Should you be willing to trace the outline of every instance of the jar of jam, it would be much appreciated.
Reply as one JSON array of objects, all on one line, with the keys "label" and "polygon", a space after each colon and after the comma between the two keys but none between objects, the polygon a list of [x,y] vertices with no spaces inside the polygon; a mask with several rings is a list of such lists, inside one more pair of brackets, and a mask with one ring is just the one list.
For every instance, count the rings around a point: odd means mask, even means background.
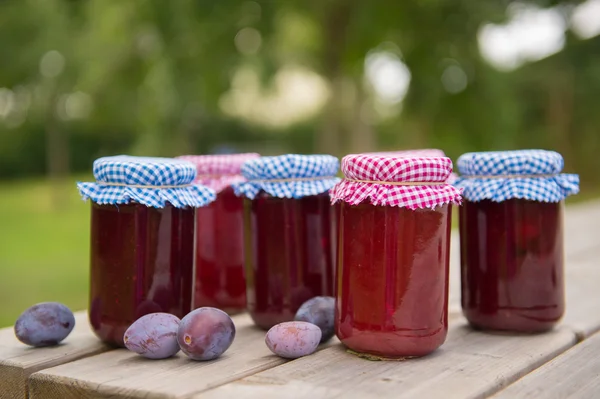
[{"label": "jar of jam", "polygon": [[464,189],[464,203],[459,212],[461,259],[461,301],[464,315],[474,328],[489,330],[501,330],[528,333],[542,332],[550,329],[558,323],[564,313],[563,238],[563,201],[568,195],[578,193],[578,175],[560,174],[563,167],[563,157],[554,151],[530,150],[516,151],[468,153],[461,156],[458,161],[460,177],[454,185]]},{"label": "jar of jam", "polygon": [[448,290],[449,246],[451,222],[451,205],[460,203],[460,191],[445,182],[452,170],[452,161],[445,157],[399,157],[391,155],[360,154],[346,156],[341,163],[345,178],[331,191],[332,203],[340,203],[338,245],[335,327],[337,336],[350,350],[363,356],[387,359],[426,356],[444,343],[448,327]]},{"label": "jar of jam", "polygon": [[214,191],[203,186],[191,184],[196,176],[196,168],[189,162],[163,158],[150,158],[118,156],[101,158],[94,162],[93,170],[96,183],[77,183],[83,199],[91,199],[90,298],[89,316],[92,329],[101,340],[114,346],[123,346],[123,334],[133,321],[146,314],[157,312],[171,313],[181,318],[191,311],[193,283],[194,237],[195,209],[209,204],[215,197]]},{"label": "jar of jam", "polygon": [[245,180],[240,173],[241,166],[246,161],[258,158],[259,154],[250,153],[246,154],[238,154],[187,156],[178,157],[194,164],[197,169],[196,182],[212,189],[217,193],[216,200],[209,205],[196,209],[195,290],[193,308],[209,306],[219,308],[231,314],[239,313],[246,309],[246,287],[244,274],[243,231],[243,198],[236,196],[231,185]]},{"label": "jar of jam", "polygon": [[332,214],[328,192],[339,180],[335,176],[340,165],[336,157],[325,155],[297,155],[291,154],[277,157],[264,157],[246,162],[242,168],[242,174],[248,181],[234,185],[236,194],[244,196],[245,257],[247,293],[247,308],[255,324],[260,328],[267,329],[279,323],[292,320],[299,307],[307,300],[317,296],[333,296],[334,248],[331,231]]}]

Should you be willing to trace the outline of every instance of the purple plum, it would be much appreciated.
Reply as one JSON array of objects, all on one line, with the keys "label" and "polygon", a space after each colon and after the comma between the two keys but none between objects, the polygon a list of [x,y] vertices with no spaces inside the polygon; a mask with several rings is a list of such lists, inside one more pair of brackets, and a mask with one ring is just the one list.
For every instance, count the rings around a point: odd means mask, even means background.
[{"label": "purple plum", "polygon": [[273,327],[267,332],[265,342],[268,348],[275,354],[281,357],[291,359],[295,359],[300,357],[309,355],[315,352],[321,339],[321,329],[317,326],[311,323],[299,321],[281,323]]},{"label": "purple plum", "polygon": [[141,317],[132,324],[126,331],[123,338],[124,344],[128,349],[145,357],[151,359],[163,359],[168,358],[176,354],[180,349],[177,340],[177,333],[180,323],[180,319],[173,315],[166,313],[153,313]]},{"label": "purple plum", "polygon": [[334,335],[335,300],[333,297],[327,297],[319,296],[311,299],[302,304],[295,316],[295,321],[302,321],[311,323],[317,325],[322,331],[321,344],[331,339]]},{"label": "purple plum", "polygon": [[71,310],[63,304],[54,302],[46,302],[34,305],[23,312],[17,320],[14,327],[15,334],[18,340],[25,344],[36,347],[50,346],[56,345],[65,339],[73,329],[75,325],[75,319]]},{"label": "purple plum", "polygon": [[218,309],[210,307],[202,307],[191,312],[182,319],[179,327],[177,339],[182,351],[192,359],[201,361],[212,360],[223,354],[231,345],[235,337],[236,331],[235,326],[230,316],[226,313]]}]

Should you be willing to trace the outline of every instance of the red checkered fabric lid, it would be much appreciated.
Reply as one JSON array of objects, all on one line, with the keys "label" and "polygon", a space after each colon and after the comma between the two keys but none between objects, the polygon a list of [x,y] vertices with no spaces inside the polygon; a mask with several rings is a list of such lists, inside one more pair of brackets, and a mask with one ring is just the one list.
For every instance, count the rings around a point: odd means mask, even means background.
[{"label": "red checkered fabric lid", "polygon": [[387,151],[367,153],[363,153],[366,155],[387,155],[391,156],[412,157],[446,157],[445,153],[441,149],[428,148],[423,149],[411,149],[407,150]]},{"label": "red checkered fabric lid", "polygon": [[[387,155],[399,157],[445,157],[446,155],[443,150],[432,148],[426,148],[424,149],[415,149],[407,150],[389,151],[368,153],[366,154],[383,155]],[[452,171],[446,181],[447,183],[452,184],[455,182],[458,176]]]},{"label": "red checkered fabric lid", "polygon": [[355,206],[368,200],[374,205],[405,207],[413,210],[419,208],[434,208],[448,203],[455,204],[461,204],[461,190],[452,186],[446,182],[452,171],[452,161],[446,157],[401,157],[390,155],[365,154],[347,155],[343,158],[341,168],[346,177],[330,191],[332,202],[343,201]]},{"label": "red checkered fabric lid", "polygon": [[196,166],[197,172],[195,183],[200,183],[214,190],[218,193],[232,184],[245,181],[240,171],[241,167],[246,161],[261,157],[256,153],[243,153],[239,154],[207,155],[189,155],[177,157],[192,163]]}]

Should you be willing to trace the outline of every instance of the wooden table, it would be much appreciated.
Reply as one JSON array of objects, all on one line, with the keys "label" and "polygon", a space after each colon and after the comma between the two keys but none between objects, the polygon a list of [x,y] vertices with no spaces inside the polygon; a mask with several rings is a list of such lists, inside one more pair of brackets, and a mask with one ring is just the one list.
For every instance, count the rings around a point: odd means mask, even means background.
[{"label": "wooden table", "polygon": [[600,230],[600,200],[567,207],[565,221],[567,301],[567,313],[561,325],[550,333],[535,335],[490,334],[470,330],[460,312],[459,290],[458,236],[454,233],[452,247],[450,305],[450,328],[447,341],[438,351],[424,358],[400,362],[374,362],[360,359],[347,353],[336,339],[313,355],[289,362],[271,354],[264,343],[264,332],[254,328],[247,315],[234,316],[237,332],[236,341],[223,357],[211,362],[193,362],[181,354],[173,358],[159,361],[148,360],[125,350],[113,350],[101,344],[89,330],[85,313],[77,314],[77,328],[62,345],[52,348],[32,349],[17,343],[11,328],[0,330],[0,398],[52,398],[60,399],[93,397],[112,398],[345,398],[564,398],[569,397],[600,398]]}]

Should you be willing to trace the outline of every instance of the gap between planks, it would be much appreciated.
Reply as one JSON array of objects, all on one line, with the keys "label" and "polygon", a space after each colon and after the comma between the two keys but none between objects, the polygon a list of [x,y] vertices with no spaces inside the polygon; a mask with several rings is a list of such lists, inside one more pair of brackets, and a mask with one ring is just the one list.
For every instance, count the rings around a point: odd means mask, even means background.
[{"label": "gap between planks", "polygon": [[600,342],[600,334],[596,334],[585,341],[577,345],[521,379],[495,395],[492,399],[527,399],[550,398],[555,399],[578,398],[600,398],[600,392]]}]

